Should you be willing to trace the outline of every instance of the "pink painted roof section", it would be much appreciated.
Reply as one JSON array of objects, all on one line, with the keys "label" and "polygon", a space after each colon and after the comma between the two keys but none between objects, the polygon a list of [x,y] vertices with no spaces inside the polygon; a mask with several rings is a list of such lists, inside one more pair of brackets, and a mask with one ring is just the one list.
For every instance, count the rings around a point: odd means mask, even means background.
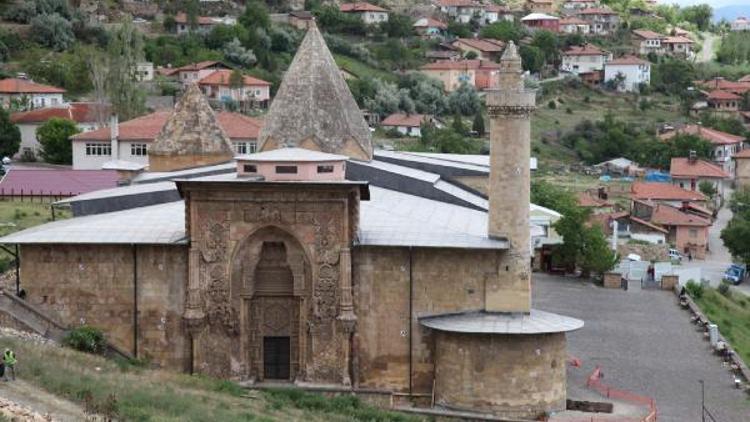
[{"label": "pink painted roof section", "polygon": [[632,33],[644,39],[660,39],[665,37],[665,36],[650,30],[639,29],[637,30],[633,30]]},{"label": "pink painted roof section", "polygon": [[14,78],[10,78],[6,79],[0,80],[0,93],[15,94],[31,94],[54,93],[66,93],[65,89],[47,85],[35,83],[29,80]]},{"label": "pink painted roof section", "polygon": [[478,50],[484,52],[502,52],[505,47],[505,43],[501,41],[492,39],[474,38],[458,38],[452,44],[463,44],[467,46]]},{"label": "pink painted roof section", "polygon": [[[199,81],[198,84],[203,85],[214,85],[229,86],[229,81],[233,70],[222,69],[220,70],[216,70]],[[243,82],[245,86],[271,86],[269,82],[256,78],[247,75],[243,75]]]},{"label": "pink painted roof section", "polygon": [[[123,141],[153,141],[166,123],[172,111],[158,111],[119,124],[119,139]],[[262,120],[230,112],[218,112],[217,119],[219,124],[230,139],[257,139],[262,124]],[[95,130],[74,135],[70,140],[77,141],[110,141],[110,131],[109,127]]]},{"label": "pink painted roof section", "polygon": [[16,195],[20,195],[22,190],[24,195],[55,196],[77,195],[102,189],[113,188],[117,186],[118,176],[116,171],[100,170],[43,169],[11,169],[0,182],[0,189],[6,196],[12,192]]},{"label": "pink painted roof section", "polygon": [[694,42],[690,39],[682,36],[670,36],[665,38],[662,42],[669,44],[691,44]]},{"label": "pink painted roof section", "polygon": [[427,119],[428,119],[428,116],[420,114],[412,114],[394,113],[385,118],[381,123],[382,126],[395,126],[416,127],[420,127],[421,123]]},{"label": "pink painted roof section", "polygon": [[345,13],[350,12],[389,12],[385,9],[371,4],[366,2],[358,2],[354,3],[345,3],[340,6],[340,11]]},{"label": "pink painted roof section", "polygon": [[711,100],[740,100],[743,98],[731,92],[720,90],[714,90],[707,94],[707,98]]},{"label": "pink painted roof section", "polygon": [[724,179],[731,176],[722,169],[722,168],[714,164],[704,160],[698,159],[692,161],[688,158],[684,157],[675,157],[677,158],[672,158],[670,166],[670,173],[674,179],[674,177],[691,177],[714,178]]},{"label": "pink painted roof section", "polygon": [[425,17],[416,20],[414,27],[422,28],[426,28],[433,27],[441,29],[447,29],[447,24],[433,18],[429,17]]},{"label": "pink painted roof section", "polygon": [[41,108],[23,112],[13,113],[10,117],[11,122],[16,124],[43,123],[54,117],[72,120],[77,123],[93,123],[97,122],[97,112],[101,110],[101,115],[107,120],[111,107],[107,104],[102,104],[91,102],[74,102],[63,106]]}]

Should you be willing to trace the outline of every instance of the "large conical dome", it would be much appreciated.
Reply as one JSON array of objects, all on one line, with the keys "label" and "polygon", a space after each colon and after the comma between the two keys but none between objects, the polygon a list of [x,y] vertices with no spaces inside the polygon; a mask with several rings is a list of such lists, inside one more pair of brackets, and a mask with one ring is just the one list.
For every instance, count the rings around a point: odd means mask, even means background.
[{"label": "large conical dome", "polygon": [[265,151],[285,147],[298,147],[345,155],[351,158],[368,161],[372,159],[372,147],[370,131],[320,32],[315,25],[311,25],[292,62],[272,103],[259,138],[260,151]]},{"label": "large conical dome", "polygon": [[231,160],[233,154],[231,142],[225,132],[218,123],[214,112],[196,84],[191,84],[176,105],[174,110],[157,136],[149,151],[150,171],[170,171],[185,168],[219,163]]}]

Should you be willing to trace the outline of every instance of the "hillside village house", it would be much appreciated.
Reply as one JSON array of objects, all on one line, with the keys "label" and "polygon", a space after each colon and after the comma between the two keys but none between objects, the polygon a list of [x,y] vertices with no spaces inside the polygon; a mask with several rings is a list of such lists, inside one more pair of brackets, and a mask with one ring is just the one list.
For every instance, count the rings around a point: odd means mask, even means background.
[{"label": "hillside village house", "polygon": [[447,24],[435,19],[428,17],[423,17],[418,19],[417,19],[413,25],[414,30],[421,36],[425,38],[433,38],[440,37],[444,36],[447,28]]},{"label": "hillside village house", "polygon": [[575,17],[569,17],[560,19],[559,24],[560,32],[567,34],[579,34],[586,35],[590,33],[590,24],[587,22]]},{"label": "hillside village house", "polygon": [[515,21],[515,16],[508,6],[504,5],[491,4],[485,6],[483,16],[483,24],[491,24],[503,20],[511,22]]},{"label": "hillside village house", "polygon": [[60,105],[64,103],[63,95],[66,91],[64,89],[42,84],[35,83],[30,80],[22,78],[8,78],[0,80],[0,105],[6,108],[13,106],[17,109],[23,110]]},{"label": "hillside village house", "polygon": [[662,41],[665,37],[665,36],[649,30],[641,29],[631,31],[633,35],[632,39],[639,54],[644,56],[652,53],[658,55],[664,54],[666,48],[662,45]]},{"label": "hillside village house", "polygon": [[711,157],[713,162],[720,167],[731,176],[735,175],[735,163],[733,156],[743,150],[744,137],[735,135],[699,125],[695,124],[689,124],[682,128],[659,135],[660,139],[667,140],[679,134],[685,134],[694,135],[711,143],[713,147]]},{"label": "hillside village house", "polygon": [[185,86],[195,83],[212,73],[218,70],[231,70],[231,68],[225,64],[219,61],[202,61],[175,68],[167,69],[162,69],[163,73],[167,76],[174,78]]},{"label": "hillside village house", "polygon": [[[523,87],[521,60],[515,45],[510,42],[501,61],[502,89],[487,94],[490,125],[490,168],[423,155],[384,152],[391,162],[384,162],[372,145],[371,133],[318,29],[311,25],[283,79],[258,139],[260,153],[232,157],[231,145],[196,87],[189,87],[154,142],[149,170],[133,178],[130,185],[71,201],[77,217],[42,225],[1,238],[1,244],[20,246],[21,283],[27,300],[64,327],[86,323],[103,329],[109,341],[138,358],[164,368],[254,384],[268,382],[304,389],[322,386],[347,394],[368,395],[385,404],[398,400],[463,412],[464,418],[535,419],[566,409],[567,354],[566,333],[583,328],[584,321],[532,308],[530,232],[530,116],[536,95]],[[482,178],[489,189],[485,197],[452,180],[456,177]],[[144,186],[143,181],[164,180],[157,186]]]},{"label": "hillside village house", "polygon": [[154,80],[154,66],[152,62],[139,62],[135,64],[134,75],[135,80],[141,82],[146,82]]},{"label": "hillside village house", "polygon": [[472,52],[476,55],[475,59],[490,61],[498,61],[505,47],[505,42],[493,39],[475,38],[459,38],[451,43],[452,46],[462,52],[464,57],[469,53]]},{"label": "hillside village house", "polygon": [[415,114],[394,113],[382,120],[381,127],[386,130],[395,130],[403,135],[414,137],[420,137],[422,124],[432,125],[436,127],[442,127],[442,124],[431,115]]},{"label": "hillside village house", "polygon": [[579,11],[576,16],[590,24],[590,33],[598,35],[609,35],[614,33],[620,26],[620,19],[618,14],[611,10],[603,8],[590,8]]},{"label": "hillside village house", "polygon": [[38,158],[41,148],[36,135],[36,130],[53,117],[71,120],[76,123],[77,128],[82,132],[90,131],[103,126],[109,120],[110,106],[92,102],[72,102],[54,107],[45,107],[23,112],[14,113],[10,115],[10,121],[18,126],[21,134],[21,142],[19,151],[14,158],[31,155]]},{"label": "hillside village house", "polygon": [[265,108],[270,100],[270,83],[266,81],[246,75],[242,76],[242,87],[234,87],[230,86],[230,79],[233,71],[224,69],[220,69],[209,74],[198,81],[198,85],[205,96],[211,100],[223,102],[231,101],[241,103],[251,103],[259,106]]},{"label": "hillside village house", "polygon": [[741,96],[750,91],[750,75],[749,75],[734,81],[727,80],[721,77],[717,77],[709,80],[698,81],[694,81],[695,85],[705,91],[710,92],[716,90],[729,92]]},{"label": "hillside village house", "polygon": [[[219,25],[226,25],[231,26],[237,24],[237,18],[229,16],[221,17],[214,17],[198,16],[196,20],[196,26],[195,30],[197,33],[206,34],[210,32],[213,28]],[[176,25],[175,30],[178,35],[185,34],[191,31],[191,26],[187,14],[183,12],[175,14],[175,21]]]},{"label": "hillside village house", "polygon": [[687,212],[684,208],[659,203],[638,200],[632,202],[631,218],[637,221],[647,222],[667,230],[666,241],[685,254],[690,254],[693,258],[703,259],[709,247],[709,241],[708,230],[712,223],[711,219]]},{"label": "hillside village house", "polygon": [[562,53],[562,58],[561,71],[569,72],[575,74],[590,73],[588,72],[602,71],[606,62],[611,58],[611,54],[598,48],[594,45],[588,43],[582,46],[573,46]]},{"label": "hillside village house", "polygon": [[643,60],[633,56],[626,56],[610,60],[605,64],[604,71],[604,81],[616,80],[619,76],[623,78],[622,82],[617,87],[618,90],[627,92],[638,91],[643,83],[646,85],[650,84],[650,75],[651,67],[650,62]]},{"label": "hillside village house", "polygon": [[524,7],[528,12],[545,14],[554,12],[554,0],[526,0]]},{"label": "hillside village house", "polygon": [[726,116],[727,115],[736,116],[739,110],[739,105],[742,100],[741,96],[728,91],[718,90],[713,90],[706,95],[706,100],[708,104],[709,111],[713,113]]},{"label": "hillside village house", "polygon": [[666,53],[670,55],[685,58],[691,57],[692,53],[692,47],[694,43],[691,39],[683,36],[667,36],[662,40],[662,44],[665,48]]},{"label": "hillside village house", "polygon": [[476,59],[478,60],[445,60],[427,64],[420,67],[420,72],[426,75],[441,81],[446,92],[452,92],[462,85],[461,84],[466,83],[474,87],[478,90],[497,88],[499,81],[499,71],[500,67],[497,63]]},{"label": "hillside village house", "polygon": [[[117,124],[117,131],[113,133],[110,127],[105,127],[95,130],[74,135],[71,139],[73,150],[73,169],[80,170],[99,170],[106,163],[118,160],[137,164],[143,166],[149,166],[149,151],[155,139],[163,128],[172,111],[159,111]],[[257,139],[262,124],[260,120],[237,113],[225,112],[220,112],[215,115],[219,125],[231,142],[235,153],[240,154],[254,153],[257,149]],[[200,90],[194,89],[201,95]],[[113,149],[117,154],[112,154]]]},{"label": "hillside village house", "polygon": [[734,31],[750,31],[750,19],[749,19],[745,17],[739,17],[732,21],[731,24],[731,30]]},{"label": "hillside village house", "polygon": [[668,183],[650,182],[637,182],[631,184],[631,200],[649,201],[666,204],[675,207],[680,207],[685,203],[693,203],[702,206],[706,206],[707,198],[701,192],[685,189],[677,185]]},{"label": "hillside village house", "polygon": [[599,0],[565,0],[562,4],[562,9],[566,11],[575,11],[593,8],[599,6]]},{"label": "hillside village house", "polygon": [[437,5],[441,12],[461,23],[468,23],[474,16],[482,16],[485,7],[473,0],[438,0]]},{"label": "hillside village house", "polygon": [[366,24],[377,24],[388,21],[390,11],[383,8],[364,2],[357,2],[355,3],[347,3],[341,4],[339,10],[343,13],[356,15]]},{"label": "hillside village house", "polygon": [[532,13],[521,18],[521,22],[529,31],[540,30],[545,30],[553,32],[560,32],[560,20],[558,17],[542,13]]},{"label": "hillside village house", "polygon": [[700,191],[699,187],[701,182],[707,182],[715,188],[720,197],[724,197],[724,181],[730,179],[730,174],[725,171],[720,167],[708,161],[698,158],[691,154],[691,157],[678,157],[672,158],[670,165],[670,174],[672,178],[672,183],[682,188],[694,191]]},{"label": "hillside village house", "polygon": [[288,13],[287,23],[297,29],[302,30],[307,30],[314,22],[314,15],[309,11],[297,10],[293,10]]}]

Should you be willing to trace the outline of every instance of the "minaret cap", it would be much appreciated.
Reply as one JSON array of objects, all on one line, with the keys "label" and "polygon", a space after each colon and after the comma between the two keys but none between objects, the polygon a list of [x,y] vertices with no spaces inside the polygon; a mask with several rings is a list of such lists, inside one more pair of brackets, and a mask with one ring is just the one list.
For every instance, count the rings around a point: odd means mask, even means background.
[{"label": "minaret cap", "polygon": [[521,58],[513,41],[509,41],[500,60],[499,78],[500,80],[500,90],[519,90],[523,88],[522,69]]}]

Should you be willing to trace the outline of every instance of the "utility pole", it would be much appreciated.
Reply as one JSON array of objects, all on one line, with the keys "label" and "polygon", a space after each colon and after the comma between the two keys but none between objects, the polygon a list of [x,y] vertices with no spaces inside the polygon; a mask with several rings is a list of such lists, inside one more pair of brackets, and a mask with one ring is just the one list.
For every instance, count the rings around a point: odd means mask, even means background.
[{"label": "utility pole", "polygon": [[701,403],[701,420],[702,422],[706,422],[705,415],[705,395],[704,380],[700,379],[699,382],[701,386],[701,394],[702,398]]}]

